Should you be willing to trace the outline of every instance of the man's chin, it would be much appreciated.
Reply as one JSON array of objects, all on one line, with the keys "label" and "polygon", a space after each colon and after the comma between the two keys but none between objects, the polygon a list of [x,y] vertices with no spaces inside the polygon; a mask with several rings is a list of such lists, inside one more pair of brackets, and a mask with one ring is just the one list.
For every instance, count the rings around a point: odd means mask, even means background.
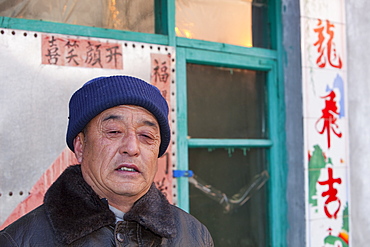
[{"label": "man's chin", "polygon": [[127,182],[123,183],[119,183],[121,184],[117,187],[116,185],[114,190],[113,190],[116,195],[127,197],[140,197],[142,196],[149,190],[150,186],[151,185],[145,185],[144,187],[142,183],[134,183]]}]

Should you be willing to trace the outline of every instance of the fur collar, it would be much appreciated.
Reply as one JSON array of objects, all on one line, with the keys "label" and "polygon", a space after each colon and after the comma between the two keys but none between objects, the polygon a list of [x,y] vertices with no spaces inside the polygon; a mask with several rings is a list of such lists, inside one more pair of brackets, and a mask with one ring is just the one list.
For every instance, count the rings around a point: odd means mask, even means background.
[{"label": "fur collar", "polygon": [[[49,220],[58,240],[68,244],[102,227],[115,224],[115,216],[104,202],[100,200],[98,196],[84,180],[82,176],[80,165],[74,165],[67,168],[49,189],[46,194],[44,200],[44,204]],[[162,237],[168,238],[176,235],[175,225],[172,208],[162,193],[153,184],[147,194],[138,200],[134,205],[131,210],[124,215],[125,221],[134,221]]]}]

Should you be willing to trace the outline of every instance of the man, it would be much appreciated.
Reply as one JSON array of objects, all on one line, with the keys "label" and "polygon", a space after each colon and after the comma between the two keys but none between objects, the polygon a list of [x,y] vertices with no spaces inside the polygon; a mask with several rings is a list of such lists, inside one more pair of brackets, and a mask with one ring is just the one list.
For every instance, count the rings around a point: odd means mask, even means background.
[{"label": "man", "polygon": [[157,159],[165,153],[170,141],[170,130],[168,122],[168,105],[157,88],[137,78],[126,76],[112,76],[93,79],[81,87],[71,98],[69,106],[70,113],[66,140],[69,147],[74,153],[80,165],[69,166],[48,190],[44,198],[44,204],[23,217],[0,232],[0,246],[193,246],[213,246],[213,241],[206,227],[193,217],[180,209],[170,204],[153,183],[157,168]]}]

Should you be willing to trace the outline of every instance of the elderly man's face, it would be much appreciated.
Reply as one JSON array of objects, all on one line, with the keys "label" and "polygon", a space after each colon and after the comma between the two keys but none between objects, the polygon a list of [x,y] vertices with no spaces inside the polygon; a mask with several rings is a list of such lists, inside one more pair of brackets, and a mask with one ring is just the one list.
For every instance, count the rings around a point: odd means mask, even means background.
[{"label": "elderly man's face", "polygon": [[104,111],[90,121],[84,134],[80,133],[75,139],[74,144],[76,156],[78,160],[81,164],[83,176],[86,181],[94,190],[99,196],[104,197],[116,204],[124,198],[137,200],[148,191],[154,179],[157,169],[157,164],[160,142],[160,130],[156,118],[148,111],[142,107],[125,105],[111,108]]}]

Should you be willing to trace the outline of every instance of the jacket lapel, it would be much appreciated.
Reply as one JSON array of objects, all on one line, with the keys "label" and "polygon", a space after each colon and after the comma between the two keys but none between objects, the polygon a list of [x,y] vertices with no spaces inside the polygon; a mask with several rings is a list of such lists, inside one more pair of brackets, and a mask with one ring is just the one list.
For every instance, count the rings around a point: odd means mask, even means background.
[{"label": "jacket lapel", "polygon": [[[58,241],[69,244],[80,238],[85,236],[103,227],[115,224],[115,216],[106,203],[100,200],[98,196],[84,180],[82,176],[80,164],[68,167],[52,185],[47,192],[44,198],[44,204],[48,218],[55,233]],[[167,238],[172,237],[176,235],[176,229],[174,220],[172,207],[162,193],[157,189],[153,183],[148,193],[138,200],[134,205],[131,210],[124,215],[125,221],[134,221],[158,235]]]},{"label": "jacket lapel", "polygon": [[115,224],[115,216],[109,209],[107,205],[100,200],[98,196],[84,180],[82,177],[80,165],[68,167],[54,183],[49,189],[45,195],[44,200],[44,204],[46,209],[46,213],[49,219],[58,240],[68,244],[104,226]]},{"label": "jacket lapel", "polygon": [[150,189],[147,194],[146,194],[135,203],[131,210],[124,215],[124,219],[128,221],[135,221],[146,228],[159,235],[167,238],[176,236],[176,230],[172,206],[167,200],[165,196],[157,189],[153,183]]}]

